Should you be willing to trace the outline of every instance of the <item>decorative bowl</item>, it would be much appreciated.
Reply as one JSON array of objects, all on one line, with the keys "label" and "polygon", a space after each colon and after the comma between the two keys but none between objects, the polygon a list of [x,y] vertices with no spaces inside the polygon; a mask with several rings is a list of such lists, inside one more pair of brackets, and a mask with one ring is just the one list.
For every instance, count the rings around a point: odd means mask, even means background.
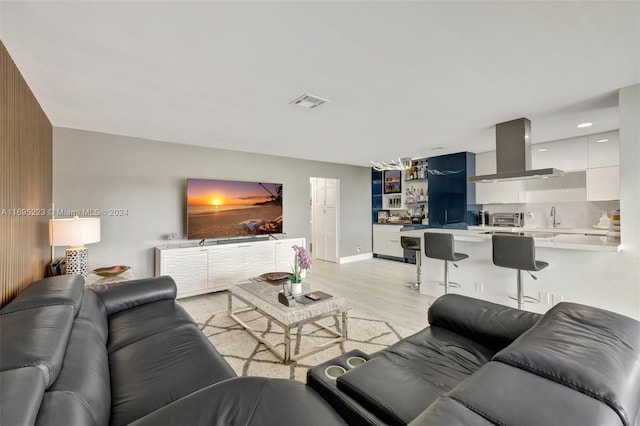
[{"label": "decorative bowl", "polygon": [[93,272],[97,275],[104,277],[113,277],[119,275],[124,272],[130,269],[130,266],[119,265],[115,265],[115,266],[100,268],[94,270]]},{"label": "decorative bowl", "polygon": [[274,283],[280,283],[286,280],[289,280],[291,276],[291,273],[287,272],[273,272],[271,273],[267,273],[260,275],[260,279],[261,278],[266,281]]}]

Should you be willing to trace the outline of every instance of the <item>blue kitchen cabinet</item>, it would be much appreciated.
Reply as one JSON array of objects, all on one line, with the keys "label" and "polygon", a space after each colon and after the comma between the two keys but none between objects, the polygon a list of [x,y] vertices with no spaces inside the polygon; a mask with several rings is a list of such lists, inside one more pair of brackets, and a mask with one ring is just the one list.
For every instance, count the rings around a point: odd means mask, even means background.
[{"label": "blue kitchen cabinet", "polygon": [[428,204],[429,226],[435,228],[466,229],[468,224],[473,224],[474,213],[480,208],[475,203],[475,183],[469,182],[467,177],[475,175],[475,154],[468,152],[457,153],[428,158],[429,169]]},{"label": "blue kitchen cabinet", "polygon": [[372,168],[372,223],[377,223],[378,219],[378,212],[383,209],[383,176],[382,171],[378,171]]}]

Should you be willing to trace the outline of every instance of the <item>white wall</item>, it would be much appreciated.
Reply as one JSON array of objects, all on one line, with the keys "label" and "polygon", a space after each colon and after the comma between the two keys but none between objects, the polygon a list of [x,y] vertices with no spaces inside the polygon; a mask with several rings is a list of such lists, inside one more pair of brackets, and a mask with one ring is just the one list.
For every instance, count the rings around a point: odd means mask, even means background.
[{"label": "white wall", "polygon": [[[640,257],[640,124],[640,84],[636,84],[619,90],[620,130],[620,165],[621,229],[622,242],[626,250],[634,252]],[[640,271],[640,263],[637,263],[637,271]],[[640,279],[637,286],[640,293]]]},{"label": "white wall", "polygon": [[[57,209],[128,209],[128,216],[102,216],[102,241],[89,246],[89,269],[118,264],[130,265],[136,278],[152,276],[154,267],[152,247],[165,244],[167,235],[173,231],[185,236],[185,196],[186,178],[205,178],[273,182],[284,183],[284,231],[290,237],[310,237],[309,213],[310,176],[340,179],[341,208],[340,212],[341,234],[339,242],[340,258],[359,254],[355,248],[360,244],[363,253],[371,253],[371,177],[369,168],[302,160],[169,143],[66,128],[54,128],[53,171],[53,198]],[[63,256],[63,250],[59,248],[56,255]]]}]

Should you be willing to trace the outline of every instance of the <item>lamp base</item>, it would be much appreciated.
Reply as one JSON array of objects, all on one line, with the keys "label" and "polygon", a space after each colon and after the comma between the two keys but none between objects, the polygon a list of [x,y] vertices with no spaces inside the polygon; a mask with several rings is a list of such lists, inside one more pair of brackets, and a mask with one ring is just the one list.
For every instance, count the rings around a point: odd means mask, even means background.
[{"label": "lamp base", "polygon": [[82,275],[86,278],[88,275],[88,247],[70,247],[65,250],[66,260],[66,274],[78,274]]}]

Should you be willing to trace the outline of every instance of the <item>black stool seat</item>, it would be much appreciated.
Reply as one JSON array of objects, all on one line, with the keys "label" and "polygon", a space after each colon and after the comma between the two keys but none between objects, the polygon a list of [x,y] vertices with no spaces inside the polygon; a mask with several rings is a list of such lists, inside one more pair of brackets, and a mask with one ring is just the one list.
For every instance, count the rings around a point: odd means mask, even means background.
[{"label": "black stool seat", "polygon": [[448,275],[448,262],[455,262],[465,259],[469,257],[467,254],[455,252],[454,239],[453,235],[449,233],[431,232],[425,232],[424,235],[425,253],[426,257],[445,261],[445,275],[443,283],[445,287],[445,294],[448,293],[450,286],[455,287],[459,287],[459,284],[453,282],[449,282]]},{"label": "black stool seat", "polygon": [[[493,263],[498,266],[517,270],[517,294],[518,308],[523,310],[524,304],[524,298],[527,297],[536,301],[538,300],[524,295],[522,279],[522,271],[539,271],[549,266],[549,263],[535,259],[535,242],[533,237],[516,235],[492,235],[492,242]],[[536,279],[533,275],[531,276]]]},{"label": "black stool seat", "polygon": [[421,243],[420,238],[416,237],[413,237],[401,236],[401,246],[405,249],[409,250],[420,251],[421,249]]},{"label": "black stool seat", "polygon": [[419,237],[415,237],[401,236],[400,242],[403,249],[409,250],[416,251],[416,282],[410,282],[406,285],[411,289],[418,290],[420,286],[421,278],[421,257],[420,253],[421,249],[421,240]]}]

